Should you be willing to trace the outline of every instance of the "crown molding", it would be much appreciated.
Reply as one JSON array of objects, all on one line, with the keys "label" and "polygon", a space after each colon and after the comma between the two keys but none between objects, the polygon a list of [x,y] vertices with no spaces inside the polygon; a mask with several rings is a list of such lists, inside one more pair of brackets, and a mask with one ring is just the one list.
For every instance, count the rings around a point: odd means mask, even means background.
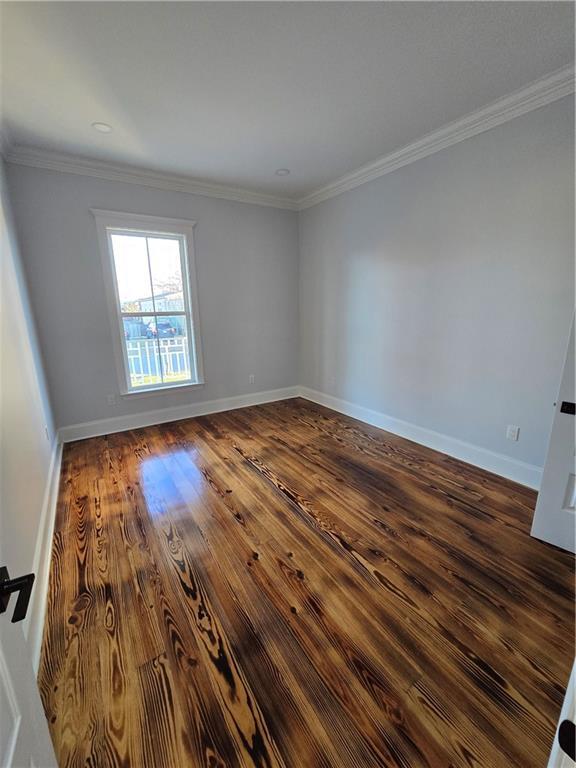
[{"label": "crown molding", "polygon": [[303,197],[298,200],[298,209],[303,210],[378,178],[388,173],[515,118],[567,96],[574,92],[574,66],[570,65],[533,82],[525,87],[495,101],[483,108],[454,121],[414,142],[377,160],[341,177]]},{"label": "crown molding", "polygon": [[180,175],[154,171],[97,159],[82,157],[31,147],[12,145],[3,131],[0,137],[0,151],[7,162],[33,167],[180,192],[290,210],[303,210],[378,178],[397,169],[564,97],[574,93],[574,64],[554,72],[460,119],[454,121],[410,144],[327,184],[298,199],[277,196],[236,187],[215,184]]},{"label": "crown molding", "polygon": [[297,202],[293,199],[262,193],[240,188],[205,182],[189,177],[173,174],[153,171],[107,161],[54,152],[45,149],[15,145],[7,148],[5,155],[6,162],[26,166],[145,186],[170,191],[175,191],[209,197],[297,211]]}]

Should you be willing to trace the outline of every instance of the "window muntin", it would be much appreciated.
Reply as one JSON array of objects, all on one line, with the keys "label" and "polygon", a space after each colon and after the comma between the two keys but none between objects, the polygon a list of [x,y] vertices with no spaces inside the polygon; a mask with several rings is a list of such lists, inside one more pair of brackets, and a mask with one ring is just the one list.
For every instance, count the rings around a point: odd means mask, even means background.
[{"label": "window muntin", "polygon": [[162,232],[106,226],[107,244],[111,263],[127,392],[147,391],[200,383],[200,373],[190,283],[186,235],[181,233]]}]

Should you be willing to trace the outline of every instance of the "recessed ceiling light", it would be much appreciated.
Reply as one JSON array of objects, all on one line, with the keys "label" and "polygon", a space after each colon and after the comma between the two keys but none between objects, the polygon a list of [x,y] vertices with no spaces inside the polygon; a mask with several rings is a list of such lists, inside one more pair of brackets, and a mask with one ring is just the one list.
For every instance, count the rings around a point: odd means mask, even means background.
[{"label": "recessed ceiling light", "polygon": [[92,127],[99,132],[104,133],[109,133],[112,131],[112,127],[109,124],[101,122],[93,122]]},{"label": "recessed ceiling light", "polygon": [[275,174],[278,176],[285,176],[290,174],[290,170],[286,168],[280,168],[275,171]]}]

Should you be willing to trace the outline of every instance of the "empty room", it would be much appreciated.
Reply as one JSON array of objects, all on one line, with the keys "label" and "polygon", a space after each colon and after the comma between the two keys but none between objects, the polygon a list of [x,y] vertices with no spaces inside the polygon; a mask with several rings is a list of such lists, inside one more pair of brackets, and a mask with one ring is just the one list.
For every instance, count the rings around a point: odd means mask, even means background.
[{"label": "empty room", "polygon": [[0,767],[16,768],[575,768],[575,468],[574,3],[568,2],[39,2],[0,2],[1,299],[0,307]]}]

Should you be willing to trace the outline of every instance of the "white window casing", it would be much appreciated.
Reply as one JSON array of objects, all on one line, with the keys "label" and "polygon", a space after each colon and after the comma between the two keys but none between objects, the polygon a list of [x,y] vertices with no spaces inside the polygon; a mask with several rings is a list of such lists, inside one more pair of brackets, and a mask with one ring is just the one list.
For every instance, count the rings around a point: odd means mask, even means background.
[{"label": "white window casing", "polygon": [[[204,384],[194,246],[194,221],[95,209],[91,209],[96,222],[112,331],[114,353],[121,395],[147,394],[187,387],[195,387]],[[178,244],[180,274],[182,291],[175,290],[171,293],[178,296],[174,303],[181,304],[176,308],[157,308],[160,297],[168,305],[167,293],[157,295],[152,272],[150,246],[166,245],[170,240]],[[144,260],[134,278],[143,281],[149,280],[150,295],[140,297],[134,301],[122,301],[118,268],[122,242],[138,246],[142,243]],[[164,338],[161,331],[175,333],[176,337]],[[133,332],[138,336],[135,340],[131,338]],[[123,274],[124,285],[127,272]]]}]

